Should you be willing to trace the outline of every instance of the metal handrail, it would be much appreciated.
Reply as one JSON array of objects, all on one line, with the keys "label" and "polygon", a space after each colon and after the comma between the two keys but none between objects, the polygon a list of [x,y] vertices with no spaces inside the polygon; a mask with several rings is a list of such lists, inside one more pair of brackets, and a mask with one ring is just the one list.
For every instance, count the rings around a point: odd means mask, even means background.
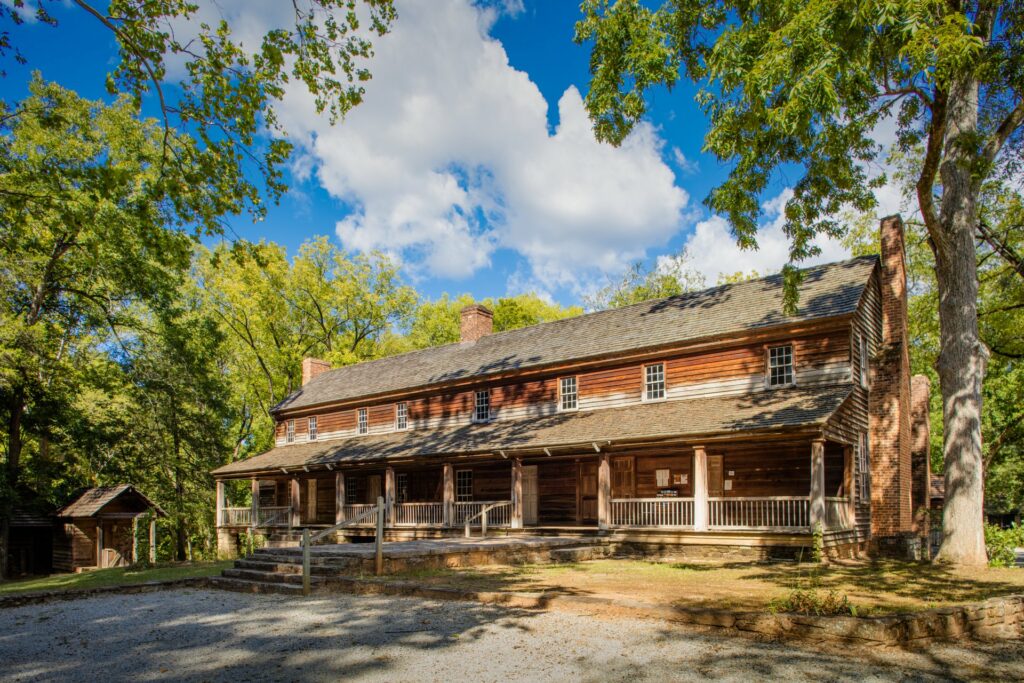
[{"label": "metal handrail", "polygon": [[379,506],[375,504],[369,509],[351,519],[344,520],[344,521],[310,536],[309,542],[311,545],[323,538],[339,530],[360,522],[372,516],[377,515]]},{"label": "metal handrail", "polygon": [[490,510],[511,505],[511,501],[503,501],[487,505],[478,513],[469,517],[464,520],[465,528],[465,538],[471,538],[471,522],[478,518],[481,518],[481,533],[482,537],[486,537],[487,529],[487,514]]}]

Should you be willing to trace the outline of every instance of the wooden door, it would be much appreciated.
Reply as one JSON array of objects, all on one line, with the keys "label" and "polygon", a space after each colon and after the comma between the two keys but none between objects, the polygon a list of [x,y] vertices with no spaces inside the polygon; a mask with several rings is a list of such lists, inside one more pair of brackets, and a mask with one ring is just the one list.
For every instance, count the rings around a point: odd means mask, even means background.
[{"label": "wooden door", "polygon": [[598,473],[598,462],[584,462],[579,464],[578,489],[577,524],[597,523]]},{"label": "wooden door", "polygon": [[707,455],[707,480],[708,496],[713,498],[723,496],[724,492],[723,479],[723,455]]},{"label": "wooden door", "polygon": [[629,498],[635,496],[635,458],[633,456],[612,458],[611,465],[612,489],[611,494],[612,498]]},{"label": "wooden door", "polygon": [[366,478],[367,484],[367,500],[363,502],[372,504],[376,504],[377,498],[381,496],[381,482],[382,484],[381,475],[370,475]]},{"label": "wooden door", "polygon": [[523,525],[536,525],[538,521],[538,497],[537,474],[537,466],[523,466],[522,471]]},{"label": "wooden door", "polygon": [[316,523],[317,519],[317,479],[308,479],[306,482],[305,492],[304,518],[302,523]]}]

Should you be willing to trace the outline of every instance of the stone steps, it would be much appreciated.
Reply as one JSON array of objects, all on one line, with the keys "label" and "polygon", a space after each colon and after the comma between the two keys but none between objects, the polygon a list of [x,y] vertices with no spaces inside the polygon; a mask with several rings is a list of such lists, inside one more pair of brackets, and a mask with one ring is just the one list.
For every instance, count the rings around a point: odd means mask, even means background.
[{"label": "stone steps", "polygon": [[302,583],[297,584],[256,581],[246,579],[220,576],[212,578],[209,583],[214,587],[238,592],[257,593],[273,593],[297,596],[302,596]]},{"label": "stone steps", "polygon": [[[249,581],[262,583],[285,584],[295,584],[301,586],[303,578],[301,574],[289,573],[282,573],[271,571],[263,571],[251,569],[233,568],[229,568],[222,571],[222,578],[239,579]],[[310,575],[311,584],[317,584],[324,583],[326,579],[322,576]]]}]

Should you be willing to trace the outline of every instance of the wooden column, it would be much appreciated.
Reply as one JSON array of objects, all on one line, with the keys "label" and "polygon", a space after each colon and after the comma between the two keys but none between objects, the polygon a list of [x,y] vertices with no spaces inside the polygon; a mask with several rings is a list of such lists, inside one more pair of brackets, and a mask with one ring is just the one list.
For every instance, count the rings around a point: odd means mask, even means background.
[{"label": "wooden column", "polygon": [[96,537],[97,553],[96,565],[99,569],[104,567],[104,555],[103,551],[104,541],[103,524],[102,519],[97,518],[97,533]]},{"label": "wooden column", "polygon": [[224,526],[225,491],[224,482],[221,480],[217,480],[215,484],[216,488],[215,501],[215,524],[217,528]]},{"label": "wooden column", "polygon": [[259,497],[260,489],[259,480],[254,477],[251,480],[251,517],[250,528],[254,533],[258,526],[259,504]]},{"label": "wooden column", "polygon": [[605,530],[610,528],[611,524],[611,482],[610,459],[608,454],[604,453],[600,455],[598,471],[598,524],[599,528]]},{"label": "wooden column", "polygon": [[694,511],[694,531],[708,531],[708,492],[707,469],[707,454],[703,445],[694,447],[693,473]]},{"label": "wooden column", "polygon": [[446,462],[443,467],[443,519],[445,528],[453,526],[454,516],[455,489],[454,476],[454,470],[452,464]]},{"label": "wooden column", "polygon": [[156,560],[156,518],[155,516],[150,519],[149,536],[149,548],[150,562],[155,564]]},{"label": "wooden column", "polygon": [[290,499],[289,526],[293,528],[301,525],[301,502],[300,483],[297,476],[293,476],[290,481]]},{"label": "wooden column", "polygon": [[810,495],[810,524],[812,532],[819,524],[824,529],[825,523],[825,482],[824,439],[816,439],[811,442],[811,472]]},{"label": "wooden column", "polygon": [[854,487],[853,448],[850,446],[844,446],[844,475],[843,492],[847,499],[847,512],[850,523],[853,524],[856,517],[856,503],[854,495]]},{"label": "wooden column", "polygon": [[523,529],[523,498],[522,475],[522,460],[519,458],[512,458],[512,464],[511,492],[512,510],[511,527],[514,529]]},{"label": "wooden column", "polygon": [[386,522],[390,527],[394,522],[394,506],[396,502],[396,486],[395,473],[393,467],[387,467],[385,471],[385,486]]},{"label": "wooden column", "polygon": [[345,510],[344,508],[346,499],[345,480],[344,472],[338,471],[335,474],[336,495],[335,506],[336,504],[335,517],[335,523],[339,524],[345,521]]},{"label": "wooden column", "polygon": [[135,564],[138,560],[138,518],[133,516],[131,525],[132,531],[132,555],[129,564]]}]

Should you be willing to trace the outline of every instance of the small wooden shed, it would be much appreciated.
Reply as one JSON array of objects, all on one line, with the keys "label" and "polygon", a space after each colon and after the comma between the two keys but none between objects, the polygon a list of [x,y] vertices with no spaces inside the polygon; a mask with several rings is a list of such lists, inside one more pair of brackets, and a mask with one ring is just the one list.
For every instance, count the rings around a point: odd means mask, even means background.
[{"label": "small wooden shed", "polygon": [[[87,489],[56,513],[58,526],[54,536],[53,563],[55,571],[77,571],[84,568],[100,568],[130,565],[137,560],[136,529],[139,517],[150,511],[157,517],[166,516],[163,510],[146,496],[129,484]],[[155,517],[152,517],[149,531],[150,559],[155,560]]]}]

